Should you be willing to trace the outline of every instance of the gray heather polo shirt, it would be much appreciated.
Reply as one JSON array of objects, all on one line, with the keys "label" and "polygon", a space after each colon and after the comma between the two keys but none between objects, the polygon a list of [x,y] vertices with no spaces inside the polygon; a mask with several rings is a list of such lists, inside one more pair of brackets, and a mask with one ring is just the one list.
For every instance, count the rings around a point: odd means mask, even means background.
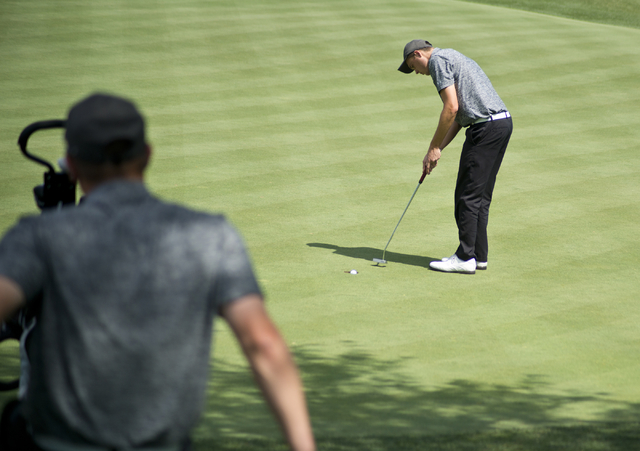
[{"label": "gray heather polo shirt", "polygon": [[18,283],[30,300],[43,291],[43,310],[34,334],[31,352],[32,369],[30,385],[25,402],[25,411],[36,436],[51,436],[77,443],[86,441],[112,448],[175,444],[185,439],[201,414],[208,375],[213,320],[220,307],[245,295],[260,292],[241,238],[223,217],[201,213],[163,202],[150,195],[142,183],[118,181],[102,185],[88,195],[81,205],[23,219],[9,231],[0,243],[0,273]]},{"label": "gray heather polo shirt", "polygon": [[439,92],[448,87],[455,84],[457,92],[459,107],[457,115],[455,120],[463,127],[467,127],[479,119],[488,117],[494,114],[508,110],[492,85],[489,79],[476,62],[453,49],[446,49],[434,48],[429,61],[428,66],[433,82]]}]

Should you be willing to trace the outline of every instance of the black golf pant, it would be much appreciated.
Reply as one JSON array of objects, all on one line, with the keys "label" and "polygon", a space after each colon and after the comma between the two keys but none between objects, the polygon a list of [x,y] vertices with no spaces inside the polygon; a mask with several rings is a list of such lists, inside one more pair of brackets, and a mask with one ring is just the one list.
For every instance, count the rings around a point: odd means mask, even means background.
[{"label": "black golf pant", "polygon": [[468,127],[461,155],[455,194],[455,217],[458,228],[460,244],[456,252],[457,257],[464,261],[474,258],[480,262],[486,262],[488,257],[488,245],[487,230],[489,211],[496,179],[501,164],[513,129],[511,117],[499,120],[486,122]]}]

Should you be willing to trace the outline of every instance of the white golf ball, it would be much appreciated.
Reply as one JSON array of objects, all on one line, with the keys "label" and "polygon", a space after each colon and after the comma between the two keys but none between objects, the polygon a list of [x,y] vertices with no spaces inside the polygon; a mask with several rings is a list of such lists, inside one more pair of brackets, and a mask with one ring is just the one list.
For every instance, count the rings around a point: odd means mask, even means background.
[{"label": "white golf ball", "polygon": [[353,268],[350,272],[350,274],[358,274],[358,271],[354,269]]}]

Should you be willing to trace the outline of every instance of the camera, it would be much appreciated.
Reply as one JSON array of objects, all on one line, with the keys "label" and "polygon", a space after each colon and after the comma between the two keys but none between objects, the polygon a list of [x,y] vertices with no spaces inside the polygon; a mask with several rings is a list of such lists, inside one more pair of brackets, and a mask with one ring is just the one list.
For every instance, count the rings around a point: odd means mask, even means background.
[{"label": "camera", "polygon": [[36,203],[40,210],[44,210],[50,208],[58,208],[64,205],[71,204],[75,204],[76,198],[76,185],[75,181],[71,181],[64,166],[60,172],[56,172],[54,168],[50,163],[31,153],[27,150],[27,143],[31,135],[35,132],[39,130],[55,128],[65,128],[65,120],[48,120],[33,123],[26,127],[21,133],[18,140],[18,144],[23,154],[29,159],[46,167],[48,171],[44,173],[44,183],[35,187],[33,191]]}]

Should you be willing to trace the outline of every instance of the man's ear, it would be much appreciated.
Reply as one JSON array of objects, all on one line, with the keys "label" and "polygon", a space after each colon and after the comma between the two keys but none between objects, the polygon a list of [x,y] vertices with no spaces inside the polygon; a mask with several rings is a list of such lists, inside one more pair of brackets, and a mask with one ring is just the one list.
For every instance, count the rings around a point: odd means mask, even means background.
[{"label": "man's ear", "polygon": [[66,165],[68,170],[68,174],[71,181],[76,182],[78,179],[78,174],[77,167],[73,158],[68,155],[65,155]]}]

